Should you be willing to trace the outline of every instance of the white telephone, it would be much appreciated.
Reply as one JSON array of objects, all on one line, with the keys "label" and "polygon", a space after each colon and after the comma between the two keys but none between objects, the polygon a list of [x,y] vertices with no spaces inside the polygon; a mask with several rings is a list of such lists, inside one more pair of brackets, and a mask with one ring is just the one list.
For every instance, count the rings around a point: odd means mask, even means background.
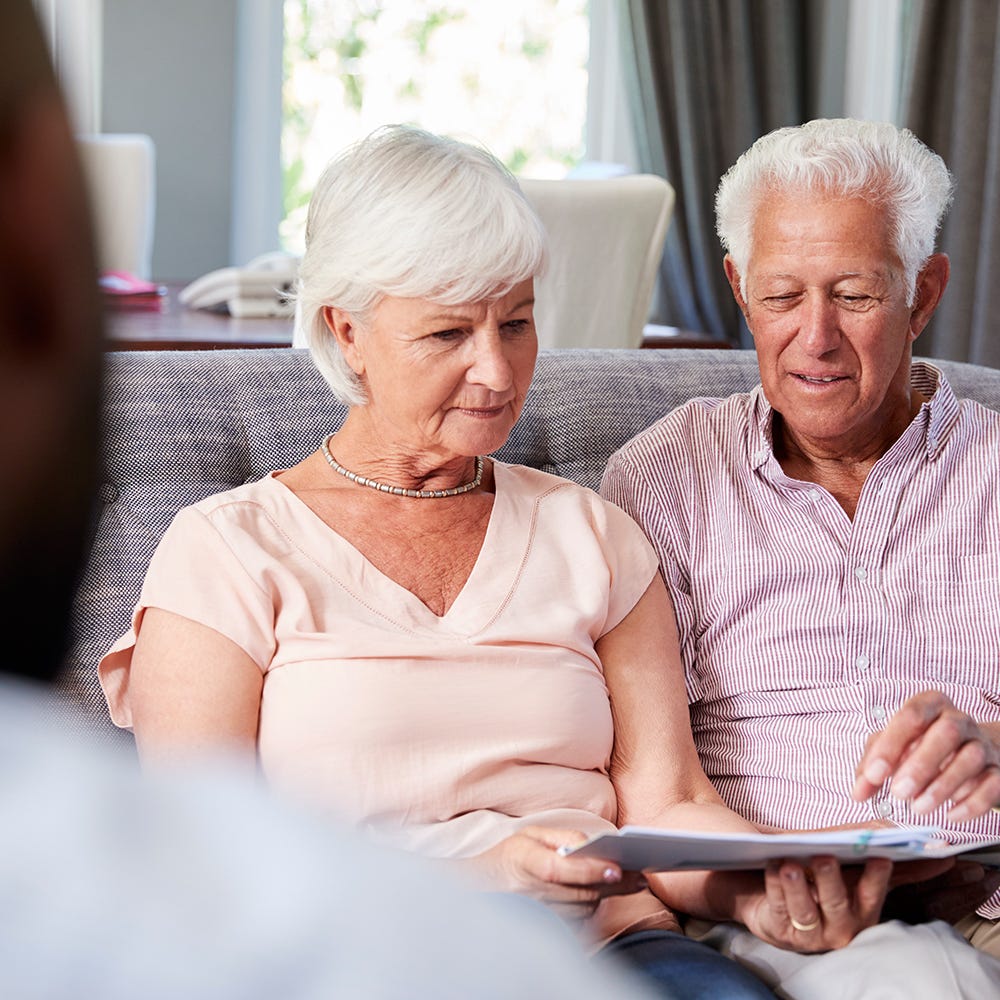
[{"label": "white telephone", "polygon": [[280,251],[256,256],[244,268],[228,267],[210,272],[187,285],[179,294],[180,302],[190,308],[219,311],[227,310],[231,316],[239,318],[262,317],[291,317],[294,313],[294,302],[290,297],[294,290],[299,261],[297,256]]}]

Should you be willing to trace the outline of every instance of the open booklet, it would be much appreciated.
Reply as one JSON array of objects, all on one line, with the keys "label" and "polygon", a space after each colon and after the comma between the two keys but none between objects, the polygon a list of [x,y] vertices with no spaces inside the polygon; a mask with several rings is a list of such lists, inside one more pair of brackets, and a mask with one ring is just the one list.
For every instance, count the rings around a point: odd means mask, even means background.
[{"label": "open booklet", "polygon": [[693,870],[740,870],[764,868],[771,859],[805,859],[819,855],[834,856],[844,863],[860,864],[872,856],[902,861],[961,855],[993,867],[1000,867],[1000,840],[982,840],[958,844],[949,842],[941,829],[927,827],[862,829],[784,834],[750,834],[683,831],[627,826],[616,832],[598,835],[579,847],[559,849],[565,855],[593,856],[616,862],[625,870],[648,871]]}]

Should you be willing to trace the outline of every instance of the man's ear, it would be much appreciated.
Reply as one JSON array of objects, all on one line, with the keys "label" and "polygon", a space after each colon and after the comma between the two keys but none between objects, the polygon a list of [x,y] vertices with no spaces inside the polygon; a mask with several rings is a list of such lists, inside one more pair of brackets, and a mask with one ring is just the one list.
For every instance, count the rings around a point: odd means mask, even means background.
[{"label": "man's ear", "polygon": [[725,273],[735,299],[749,327],[749,312],[748,305],[743,296],[741,289],[741,283],[742,277],[734,261],[728,253],[724,259],[724,267]]},{"label": "man's ear", "polygon": [[351,313],[334,306],[324,306],[322,312],[323,319],[340,349],[347,363],[358,377],[363,376],[365,368],[363,354],[359,348],[357,335],[360,330]]},{"label": "man's ear", "polygon": [[936,253],[931,256],[918,274],[915,286],[914,300],[911,310],[909,327],[911,340],[915,340],[926,326],[937,307],[948,283],[950,272],[950,261],[945,253]]}]

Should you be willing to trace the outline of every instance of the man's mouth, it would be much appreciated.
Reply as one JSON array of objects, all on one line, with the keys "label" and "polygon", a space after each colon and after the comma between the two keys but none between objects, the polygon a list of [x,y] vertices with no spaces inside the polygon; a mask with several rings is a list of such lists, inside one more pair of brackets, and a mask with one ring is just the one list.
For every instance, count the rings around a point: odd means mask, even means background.
[{"label": "man's mouth", "polygon": [[827,384],[843,380],[845,376],[836,375],[816,376],[809,375],[802,373],[793,373],[794,377],[809,384]]}]

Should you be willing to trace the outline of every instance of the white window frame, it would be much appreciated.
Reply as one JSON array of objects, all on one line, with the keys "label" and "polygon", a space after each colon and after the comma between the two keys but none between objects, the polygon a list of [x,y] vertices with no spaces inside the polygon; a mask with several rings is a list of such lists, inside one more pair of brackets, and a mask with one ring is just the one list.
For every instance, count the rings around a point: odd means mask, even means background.
[{"label": "white window frame", "polygon": [[902,17],[904,0],[850,0],[848,15],[847,55],[844,102],[846,115],[855,118],[901,124],[900,90],[902,55]]},{"label": "white window frame", "polygon": [[622,165],[632,171],[638,170],[639,158],[630,111],[621,56],[620,23],[617,0],[589,0],[590,38],[585,158],[592,163]]},{"label": "white window frame", "polygon": [[51,55],[65,95],[73,125],[77,132],[85,134],[99,132],[101,123],[101,69],[103,14],[103,0],[33,0],[47,37]]},{"label": "white window frame", "polygon": [[231,198],[230,259],[240,267],[255,257],[278,249],[280,245],[279,226],[282,216],[282,188],[281,155],[283,61],[284,30],[283,0],[239,0],[237,11],[237,42],[234,96],[233,170]]}]

